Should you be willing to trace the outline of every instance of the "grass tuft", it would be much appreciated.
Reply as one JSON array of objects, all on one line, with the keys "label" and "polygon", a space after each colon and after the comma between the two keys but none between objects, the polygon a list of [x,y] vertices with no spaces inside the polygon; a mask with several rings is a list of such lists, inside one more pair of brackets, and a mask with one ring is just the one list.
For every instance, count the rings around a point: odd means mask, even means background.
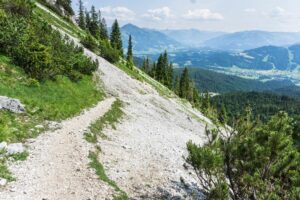
[{"label": "grass tuft", "polygon": [[106,175],[105,170],[103,166],[98,160],[98,154],[93,152],[90,152],[89,157],[91,161],[90,163],[90,167],[94,168],[96,172],[97,176],[98,174],[99,179],[105,182],[114,188],[115,190],[118,194],[114,196],[114,200],[127,200],[129,199],[126,193],[119,188],[117,184]]},{"label": "grass tuft", "polygon": [[108,125],[115,129],[116,128],[115,125],[119,122],[122,117],[124,113],[123,114],[122,108],[123,104],[121,100],[117,99],[112,105],[111,109],[95,122],[94,123],[90,125],[89,130],[86,134],[85,132],[85,138],[88,142],[92,143],[96,143],[97,141],[97,136],[99,136],[103,139],[108,139],[108,137],[103,133],[103,129]]}]

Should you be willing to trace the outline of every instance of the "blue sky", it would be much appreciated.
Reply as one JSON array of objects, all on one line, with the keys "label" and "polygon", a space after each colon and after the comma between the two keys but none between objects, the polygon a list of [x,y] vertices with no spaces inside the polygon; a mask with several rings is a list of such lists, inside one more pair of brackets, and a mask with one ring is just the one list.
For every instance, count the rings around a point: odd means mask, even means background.
[{"label": "blue sky", "polygon": [[[118,18],[121,25],[128,23],[132,23],[142,27],[161,29],[179,29],[194,28],[204,30],[224,31],[231,32],[245,30],[289,31],[300,31],[300,4],[299,0],[83,0],[86,7],[88,8],[92,5],[101,10],[103,15],[110,24],[114,18]],[[77,11],[77,0],[73,0],[73,6]]]}]

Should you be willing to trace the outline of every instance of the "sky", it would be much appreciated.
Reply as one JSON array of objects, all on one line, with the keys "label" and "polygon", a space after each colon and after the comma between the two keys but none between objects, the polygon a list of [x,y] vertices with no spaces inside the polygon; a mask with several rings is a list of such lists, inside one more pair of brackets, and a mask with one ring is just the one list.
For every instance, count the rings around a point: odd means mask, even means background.
[{"label": "sky", "polygon": [[[83,0],[85,7],[89,9],[93,4],[97,10],[101,9],[102,15],[107,19],[109,26],[116,17],[121,25],[131,23],[141,27],[160,29],[188,29],[193,28],[201,30],[234,32],[238,31],[251,30],[279,31],[286,32],[296,32],[300,31],[300,11],[299,13],[300,4],[300,0]],[[73,8],[78,11],[78,0],[73,0]]]}]

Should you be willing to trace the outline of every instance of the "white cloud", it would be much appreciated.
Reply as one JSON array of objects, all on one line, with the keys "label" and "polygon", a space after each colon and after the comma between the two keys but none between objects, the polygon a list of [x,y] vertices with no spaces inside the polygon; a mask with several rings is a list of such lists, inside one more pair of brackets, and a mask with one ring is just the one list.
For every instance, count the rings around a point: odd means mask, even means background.
[{"label": "white cloud", "polygon": [[207,9],[197,9],[195,10],[190,10],[185,14],[182,16],[186,19],[190,19],[197,20],[195,19],[210,20],[223,20],[224,18],[221,13],[212,12],[211,10]]},{"label": "white cloud", "polygon": [[196,0],[190,0],[191,3],[196,3]]},{"label": "white cloud", "polygon": [[133,21],[135,18],[136,14],[131,10],[126,7],[118,6],[120,7],[111,7],[110,6],[106,7],[100,8],[101,12],[102,12],[104,17],[111,20],[114,19],[118,19],[120,21]]},{"label": "white cloud", "polygon": [[248,13],[253,13],[257,12],[257,9],[253,8],[246,8],[244,11]]},{"label": "white cloud", "polygon": [[161,8],[153,9],[149,9],[146,14],[145,14],[142,16],[153,20],[159,21],[167,19],[170,19],[175,17],[172,13],[171,9],[168,7],[163,7]]},{"label": "white cloud", "polygon": [[274,18],[278,18],[285,17],[291,14],[284,9],[285,8],[280,7],[276,7],[274,8],[273,8],[269,14],[270,17]]}]

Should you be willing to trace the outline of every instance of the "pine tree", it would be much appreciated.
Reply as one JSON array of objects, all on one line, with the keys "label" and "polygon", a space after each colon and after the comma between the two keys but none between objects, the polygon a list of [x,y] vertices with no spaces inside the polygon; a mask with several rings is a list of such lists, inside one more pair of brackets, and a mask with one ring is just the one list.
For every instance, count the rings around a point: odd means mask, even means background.
[{"label": "pine tree", "polygon": [[115,20],[112,26],[112,30],[110,38],[111,42],[111,46],[115,49],[119,51],[119,54],[122,58],[123,56],[123,48],[121,34],[120,28],[117,20]]},{"label": "pine tree", "polygon": [[179,96],[180,92],[180,78],[181,77],[177,76],[176,77],[173,90],[175,93],[175,94]]},{"label": "pine tree", "polygon": [[94,6],[92,6],[91,9],[91,21],[89,26],[89,30],[92,35],[96,38],[99,39],[100,35],[99,24],[98,15],[96,11]]},{"label": "pine tree", "polygon": [[101,26],[101,30],[100,35],[101,39],[105,40],[109,40],[108,31],[106,22],[105,18],[102,18],[100,26]]},{"label": "pine tree", "polygon": [[172,89],[173,85],[173,65],[171,62],[168,66],[167,71],[167,87],[170,89]]},{"label": "pine tree", "polygon": [[236,200],[251,199],[272,199],[295,200],[300,198],[300,155],[295,147],[291,136],[293,135],[293,120],[285,113],[281,112],[275,116],[267,124],[262,124],[249,120],[253,117],[248,114],[239,118],[235,126],[229,128],[225,126],[212,129],[206,129],[207,140],[206,144],[197,145],[189,142],[187,146],[189,155],[186,161],[193,167],[206,196],[207,199],[231,199]]},{"label": "pine tree", "polygon": [[161,82],[166,86],[168,87],[169,86],[168,73],[168,66],[169,68],[168,64],[169,66],[168,59],[168,55],[166,50],[163,55],[163,59],[162,61],[163,65],[162,72],[162,78]]},{"label": "pine tree", "polygon": [[85,17],[84,12],[84,8],[82,0],[79,0],[79,15],[78,24],[80,28],[84,30],[85,29],[86,29]]},{"label": "pine tree", "polygon": [[132,37],[133,36],[129,35],[128,45],[127,58],[127,66],[130,68],[132,68],[134,64],[133,61],[133,51],[132,47],[133,49],[132,42]]},{"label": "pine tree", "polygon": [[85,12],[86,18],[85,16],[85,21],[86,29],[89,30],[90,30],[91,24],[91,20],[89,12],[86,10]]},{"label": "pine tree", "polygon": [[150,75],[151,75],[150,62],[148,56],[145,60],[144,58],[142,69],[144,72]]},{"label": "pine tree", "polygon": [[164,59],[162,54],[160,54],[160,55],[157,62],[156,66],[155,70],[156,68],[155,74],[156,80],[157,80],[162,83],[163,83],[165,70]]},{"label": "pine tree", "polygon": [[157,72],[157,63],[155,62],[153,62],[152,68],[150,74],[151,77],[157,80],[156,74]]},{"label": "pine tree", "polygon": [[182,98],[186,98],[188,97],[188,93],[190,88],[190,82],[188,70],[189,69],[185,68],[182,73],[180,81],[180,91],[179,96]]}]

